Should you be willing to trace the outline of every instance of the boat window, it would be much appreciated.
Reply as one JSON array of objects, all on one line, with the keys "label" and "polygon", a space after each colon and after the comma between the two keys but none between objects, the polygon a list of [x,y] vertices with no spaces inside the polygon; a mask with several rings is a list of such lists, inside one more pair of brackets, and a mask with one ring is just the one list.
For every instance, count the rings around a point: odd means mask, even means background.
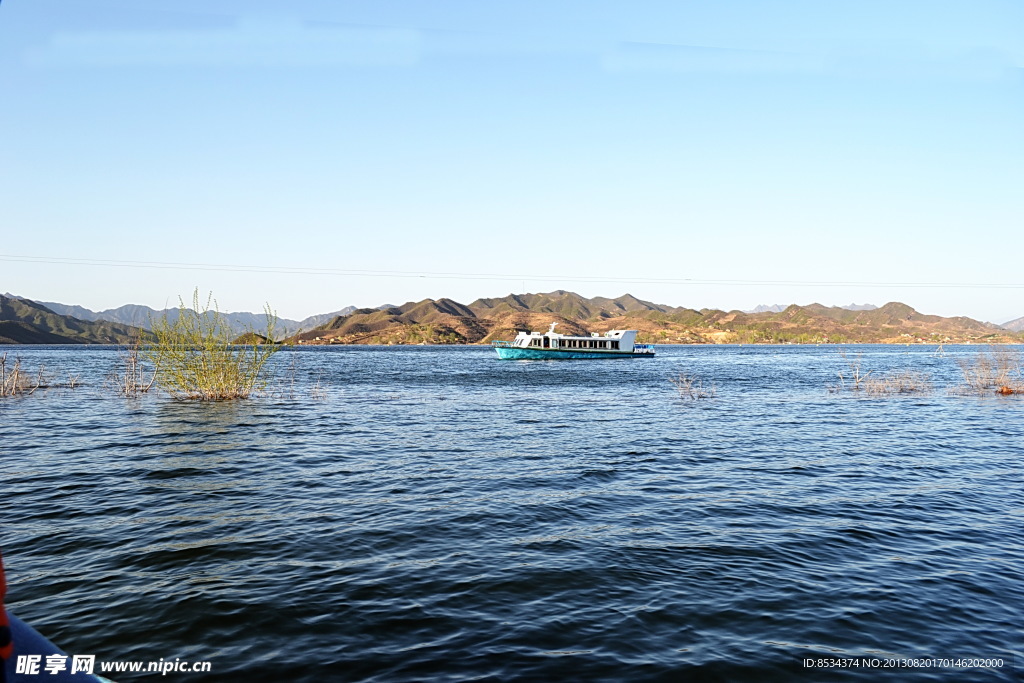
[{"label": "boat window", "polygon": [[619,345],[619,341],[616,340],[611,342],[612,348],[613,349],[617,350],[620,348]]}]

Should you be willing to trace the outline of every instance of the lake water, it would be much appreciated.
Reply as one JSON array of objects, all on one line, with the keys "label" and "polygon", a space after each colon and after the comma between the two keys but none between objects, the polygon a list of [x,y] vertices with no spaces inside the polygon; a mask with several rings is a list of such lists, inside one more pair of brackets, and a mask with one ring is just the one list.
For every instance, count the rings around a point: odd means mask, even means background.
[{"label": "lake water", "polygon": [[[0,401],[0,519],[12,610],[72,654],[95,654],[98,660],[207,660],[211,674],[168,674],[169,681],[629,680],[1021,680],[1024,676],[1024,397],[950,395],[961,376],[955,359],[975,357],[976,347],[848,347],[845,360],[835,347],[662,346],[654,359],[559,362],[497,360],[490,349],[477,347],[337,347],[283,351],[273,361],[285,381],[276,395],[229,403],[178,403],[161,396],[119,398],[104,382],[119,358],[114,348],[7,347],[28,366],[79,372],[84,386]],[[859,352],[864,371],[915,370],[930,373],[935,389],[931,394],[876,397],[826,391]],[[804,659],[1002,659],[1002,668],[806,669]],[[683,401],[667,378],[692,372],[718,389],[715,398]],[[117,674],[118,681],[154,680],[154,674]]]}]

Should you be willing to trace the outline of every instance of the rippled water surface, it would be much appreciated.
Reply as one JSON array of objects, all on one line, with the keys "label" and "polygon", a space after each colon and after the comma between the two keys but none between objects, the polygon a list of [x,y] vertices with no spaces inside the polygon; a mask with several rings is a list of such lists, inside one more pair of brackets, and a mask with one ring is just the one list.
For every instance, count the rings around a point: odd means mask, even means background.
[{"label": "rippled water surface", "polygon": [[[661,347],[654,359],[559,362],[497,360],[490,349],[459,347],[340,347],[280,352],[274,361],[283,381],[275,395],[230,403],[177,403],[159,395],[125,400],[107,388],[104,378],[118,363],[115,349],[48,347],[10,349],[28,366],[81,373],[84,386],[0,401],[0,519],[12,610],[67,650],[107,660],[210,660],[213,673],[168,675],[175,680],[315,681],[344,680],[838,680],[856,677],[925,680],[1021,680],[1024,642],[1024,397],[950,395],[946,388],[960,380],[956,360],[977,354],[972,347],[860,347],[843,359],[834,347]],[[865,370],[913,369],[929,373],[936,388],[931,394],[869,398],[825,390],[858,351]],[[1003,669],[886,671],[805,669],[804,658],[972,657],[1005,659]],[[718,388],[713,399],[682,401],[667,377],[692,372]]]}]

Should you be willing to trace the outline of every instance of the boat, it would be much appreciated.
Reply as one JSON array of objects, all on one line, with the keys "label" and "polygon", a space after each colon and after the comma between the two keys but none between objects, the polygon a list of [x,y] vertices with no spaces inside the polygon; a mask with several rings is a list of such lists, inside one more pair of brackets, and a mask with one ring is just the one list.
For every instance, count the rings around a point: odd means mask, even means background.
[{"label": "boat", "polygon": [[500,359],[577,359],[651,357],[655,355],[654,345],[635,343],[638,330],[611,330],[602,335],[593,332],[590,336],[565,335],[553,332],[557,323],[552,323],[550,328],[546,333],[518,330],[515,338],[511,341],[495,341],[491,344]]}]

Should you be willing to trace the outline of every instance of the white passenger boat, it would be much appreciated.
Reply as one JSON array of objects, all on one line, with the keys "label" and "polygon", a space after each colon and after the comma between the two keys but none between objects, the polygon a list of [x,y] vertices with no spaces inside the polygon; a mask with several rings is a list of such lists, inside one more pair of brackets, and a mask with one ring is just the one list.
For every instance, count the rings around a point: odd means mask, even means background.
[{"label": "white passenger boat", "polygon": [[552,323],[547,333],[519,331],[512,341],[496,341],[491,344],[501,359],[583,359],[639,357],[653,357],[656,353],[653,345],[635,343],[637,330],[612,330],[602,335],[593,332],[590,336],[577,336],[555,333],[554,329],[557,323]]}]

